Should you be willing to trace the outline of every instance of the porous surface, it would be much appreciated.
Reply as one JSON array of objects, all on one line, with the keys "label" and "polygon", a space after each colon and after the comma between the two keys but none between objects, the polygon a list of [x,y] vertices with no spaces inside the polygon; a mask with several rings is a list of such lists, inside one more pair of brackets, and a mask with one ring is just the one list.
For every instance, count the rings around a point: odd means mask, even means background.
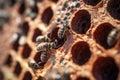
[{"label": "porous surface", "polygon": [[[57,80],[55,76],[59,77],[58,74],[62,77],[63,77],[62,80],[116,80],[120,80],[120,70],[119,72],[120,66],[120,41],[119,41],[113,46],[109,46],[107,43],[107,37],[111,30],[115,27],[117,28],[120,24],[120,0],[78,0],[80,4],[80,8],[78,9],[74,12],[70,14],[70,20],[69,22],[70,26],[70,30],[65,32],[65,37],[64,39],[59,41],[59,47],[50,51],[50,55],[47,62],[45,64],[43,69],[39,69],[34,72],[28,65],[27,63],[29,59],[33,59],[37,62],[38,61],[42,53],[36,52],[36,45],[35,41],[37,36],[41,35],[45,35],[48,31],[52,33],[51,39],[53,40],[57,38],[58,38],[57,33],[57,32],[60,27],[59,25],[54,25],[56,26],[51,27],[52,23],[52,21],[57,19],[59,17],[56,14],[61,2],[65,2],[67,0],[35,0],[36,2],[36,7],[33,8],[34,12],[35,12],[36,16],[28,14],[26,10],[24,9],[28,9],[28,13],[29,11],[30,6],[26,7],[25,6],[26,1],[30,2],[27,0],[23,1],[19,2],[9,7],[6,7],[5,10],[9,12],[11,15],[10,21],[9,22],[4,24],[4,28],[0,33],[1,38],[0,41],[0,59],[1,57],[0,66],[0,80],[45,80],[43,79],[50,80]],[[14,41],[12,36],[16,32],[21,32],[22,30],[22,36],[24,37],[23,41],[19,41],[20,37],[18,40]],[[64,75],[66,71],[67,73],[68,78],[63,78],[65,77]],[[20,22],[20,18],[21,20],[23,22]],[[74,1],[76,0],[71,0]],[[65,16],[64,14],[63,17]]]}]

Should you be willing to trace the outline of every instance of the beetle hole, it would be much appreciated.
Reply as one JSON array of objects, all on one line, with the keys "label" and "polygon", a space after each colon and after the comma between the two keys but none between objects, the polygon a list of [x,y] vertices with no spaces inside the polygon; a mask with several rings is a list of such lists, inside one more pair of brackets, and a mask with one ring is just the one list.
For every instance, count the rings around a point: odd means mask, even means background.
[{"label": "beetle hole", "polygon": [[88,43],[84,42],[85,41],[81,41],[76,43],[75,43],[72,48],[71,53],[72,51],[71,55],[72,53],[72,58],[73,62],[79,65],[83,65],[84,64],[90,59],[91,55],[91,51],[90,51]]},{"label": "beetle hole", "polygon": [[107,23],[102,23],[104,24],[100,24],[96,29],[93,34],[94,37],[97,43],[104,47],[105,49],[109,49],[110,48],[114,46],[109,46],[107,42],[107,39],[108,35],[113,28],[113,26],[111,24]]},{"label": "beetle hole", "polygon": [[119,71],[117,65],[114,60],[113,58],[109,57],[99,57],[95,62],[93,66],[93,71],[92,69],[93,74],[96,79],[97,80],[117,80],[117,78]]},{"label": "beetle hole", "polygon": [[32,76],[30,72],[26,71],[28,72],[25,72],[23,79],[24,80],[32,80]]},{"label": "beetle hole", "polygon": [[27,44],[25,44],[22,52],[22,57],[26,59],[27,58],[29,57],[32,50],[31,49],[29,45]]},{"label": "beetle hole", "polygon": [[88,5],[91,5],[94,6],[96,5],[101,1],[103,0],[82,0]]},{"label": "beetle hole", "polygon": [[42,18],[41,18],[43,22],[43,23],[48,24],[49,24],[50,21],[53,16],[53,12],[50,6],[49,8],[48,6],[47,10],[46,8],[42,14]]},{"label": "beetle hole", "polygon": [[71,25],[72,30],[76,32],[78,34],[85,34],[90,27],[91,23],[91,17],[88,11],[84,10],[80,10],[76,13],[75,14],[75,15],[72,20]]},{"label": "beetle hole", "polygon": [[108,4],[107,5],[107,10],[112,17],[116,19],[120,20],[120,3],[119,5],[120,1],[120,0],[115,1],[117,0],[109,0]]},{"label": "beetle hole", "polygon": [[22,68],[19,62],[17,62],[14,69],[14,74],[17,76],[19,76],[22,71]]},{"label": "beetle hole", "polygon": [[62,39],[59,39],[57,34],[59,29],[57,26],[56,28],[55,28],[51,31],[51,35],[50,38],[52,42],[55,41],[56,38],[58,41],[58,43],[56,49],[62,46],[63,46],[63,45],[67,39],[65,35]]},{"label": "beetle hole", "polygon": [[11,67],[13,60],[11,55],[9,54],[6,59],[4,64],[9,67]]},{"label": "beetle hole", "polygon": [[42,34],[41,29],[40,31],[37,27],[34,31],[33,38],[32,36],[32,41],[35,42],[37,37],[41,35]]}]

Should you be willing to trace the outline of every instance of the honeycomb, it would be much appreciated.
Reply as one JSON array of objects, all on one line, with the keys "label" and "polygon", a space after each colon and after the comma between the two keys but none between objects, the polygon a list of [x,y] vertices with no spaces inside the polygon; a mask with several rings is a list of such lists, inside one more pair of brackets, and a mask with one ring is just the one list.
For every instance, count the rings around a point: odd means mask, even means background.
[{"label": "honeycomb", "polygon": [[[0,26],[0,37],[1,35],[0,44],[0,55],[1,59],[0,64],[0,80],[120,80],[120,71],[119,73],[120,65],[120,43],[119,39],[113,46],[109,46],[107,42],[107,38],[111,31],[115,28],[119,29],[120,23],[120,0],[0,0],[0,9],[8,12],[10,16],[10,20],[1,25]],[[40,64],[44,67],[41,69],[34,70],[28,66],[28,59],[32,59],[39,63],[40,60],[41,52],[37,52],[36,49],[37,45],[36,44],[36,38],[41,35],[45,36],[47,32],[51,32],[51,38],[50,36],[51,42],[58,38],[58,34],[57,36],[58,31],[61,27],[60,25],[52,24],[53,20],[63,20],[67,16],[71,18],[69,22],[70,26],[69,30],[65,31],[65,35],[63,39],[58,40],[58,44],[56,49],[49,50],[50,55],[47,57],[47,61],[43,64]],[[76,10],[70,11],[72,12],[64,11],[63,13],[67,13],[67,15],[61,15],[63,14],[56,15],[58,9],[61,8],[61,3],[64,3],[66,1],[71,2],[70,5],[80,3],[80,7]],[[0,17],[4,14],[0,14]],[[69,4],[68,7],[69,9]]]}]

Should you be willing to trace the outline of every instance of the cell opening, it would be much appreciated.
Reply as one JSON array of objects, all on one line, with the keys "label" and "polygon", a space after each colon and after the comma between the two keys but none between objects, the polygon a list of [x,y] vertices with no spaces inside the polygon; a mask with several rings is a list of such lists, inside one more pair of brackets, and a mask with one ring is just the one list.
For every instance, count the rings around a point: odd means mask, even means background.
[{"label": "cell opening", "polygon": [[53,2],[57,3],[59,0],[50,0]]},{"label": "cell opening", "polygon": [[27,36],[29,31],[29,24],[26,20],[23,24],[22,28],[21,28],[24,34]]},{"label": "cell opening", "polygon": [[18,11],[21,15],[24,14],[26,7],[25,8],[25,3],[26,2],[22,1],[18,10]]},{"label": "cell opening", "polygon": [[43,0],[34,0],[37,2],[43,2]]},{"label": "cell opening", "polygon": [[0,69],[0,80],[4,80],[4,75],[2,71]]},{"label": "cell opening", "polygon": [[59,29],[60,28],[56,27],[52,29],[50,38],[52,43],[54,41],[55,41],[56,38],[58,40],[58,44],[56,48],[57,49],[61,47],[62,45],[63,47],[63,45],[67,39],[65,35],[62,39],[59,39],[57,34]]},{"label": "cell opening", "polygon": [[44,22],[42,23],[49,24],[50,21],[53,16],[53,12],[51,8],[52,7],[49,7],[46,9],[45,10],[42,14],[41,20]]},{"label": "cell opening", "polygon": [[87,5],[91,5],[94,6],[98,4],[98,3],[102,1],[103,0],[83,0]]},{"label": "cell opening", "polygon": [[27,44],[25,44],[22,52],[22,58],[26,58],[25,59],[29,57],[31,53],[32,50],[31,49],[29,45]]},{"label": "cell opening", "polygon": [[33,38],[32,36],[32,41],[35,42],[37,37],[43,34],[42,33],[37,27],[34,31]]},{"label": "cell opening", "polygon": [[106,49],[112,48],[114,46],[109,46],[107,42],[107,39],[108,35],[110,32],[114,27],[109,23],[102,23],[104,24],[100,24],[95,30],[93,34],[95,41]]},{"label": "cell opening", "polygon": [[92,53],[91,52],[89,48],[89,47],[88,43],[84,42],[85,41],[82,41],[75,43],[73,46],[71,51],[72,57],[73,62],[79,65],[83,65],[88,61],[89,61],[90,58]]},{"label": "cell opening", "polygon": [[90,27],[91,23],[91,16],[87,10],[80,10],[76,13],[75,14],[75,15],[72,20],[71,22],[71,26],[72,30],[78,34],[85,34]]},{"label": "cell opening", "polygon": [[9,67],[11,67],[13,60],[12,56],[9,54],[6,59],[4,64]]},{"label": "cell opening", "polygon": [[96,79],[97,80],[117,80],[118,75],[119,71],[119,70],[116,63],[115,64],[115,60],[111,57],[99,57],[95,62],[93,66],[92,72],[94,76]]},{"label": "cell opening", "polygon": [[120,20],[120,3],[119,5],[120,1],[120,0],[109,0],[108,4],[107,5],[107,10],[112,17],[116,19]]},{"label": "cell opening", "polygon": [[79,78],[78,76],[76,80],[90,80],[90,79],[86,77],[82,77],[80,75]]},{"label": "cell opening", "polygon": [[25,72],[23,79],[24,80],[32,80],[32,76],[30,72],[26,71],[28,72]]},{"label": "cell opening", "polygon": [[19,62],[17,62],[14,68],[14,74],[17,76],[19,76],[22,71],[22,68]]}]

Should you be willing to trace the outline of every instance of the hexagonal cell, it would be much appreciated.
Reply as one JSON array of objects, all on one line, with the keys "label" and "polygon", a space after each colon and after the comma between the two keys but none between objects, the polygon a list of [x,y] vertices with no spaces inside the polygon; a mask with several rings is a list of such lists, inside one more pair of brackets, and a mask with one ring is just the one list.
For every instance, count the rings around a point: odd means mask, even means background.
[{"label": "hexagonal cell", "polygon": [[116,19],[120,20],[120,0],[109,0],[108,4],[107,5],[107,10],[112,17]]},{"label": "hexagonal cell", "polygon": [[32,80],[32,74],[28,71],[27,70],[24,74],[24,76],[22,80]]},{"label": "hexagonal cell", "polygon": [[106,49],[112,48],[114,46],[109,46],[107,42],[107,39],[108,35],[113,28],[114,28],[113,25],[112,25],[109,23],[102,23],[104,24],[100,24],[95,30],[93,34],[93,36],[96,42]]},{"label": "hexagonal cell", "polygon": [[55,3],[59,1],[60,0],[49,0],[54,2],[55,2]]},{"label": "hexagonal cell", "polygon": [[14,68],[14,71],[13,71],[16,76],[19,76],[21,74],[22,70],[22,68],[19,62],[16,62],[16,64]]},{"label": "hexagonal cell", "polygon": [[29,57],[31,53],[32,50],[31,49],[29,45],[27,44],[25,44],[23,50],[21,54],[22,54],[22,58],[26,58],[25,59]]},{"label": "hexagonal cell", "polygon": [[89,44],[83,41],[80,41],[76,42],[73,46],[71,50],[72,58],[73,62],[79,65],[83,65],[88,61],[89,61],[90,58],[92,53],[91,52],[89,48]]},{"label": "hexagonal cell", "polygon": [[35,42],[37,37],[40,35],[42,35],[42,33],[37,27],[34,31],[33,38],[32,36],[32,41]]},{"label": "hexagonal cell", "polygon": [[96,5],[101,1],[103,0],[82,0],[88,5],[91,5],[94,6]]},{"label": "hexagonal cell", "polygon": [[91,16],[87,10],[80,10],[76,12],[74,17],[73,18],[71,22],[71,26],[72,30],[78,34],[85,34],[90,27],[91,25]]},{"label": "hexagonal cell", "polygon": [[118,75],[119,71],[119,70],[115,61],[112,57],[99,57],[95,62],[93,66],[92,72],[96,80],[117,80]]},{"label": "hexagonal cell", "polygon": [[44,22],[42,23],[49,24],[50,21],[53,16],[53,12],[51,8],[52,7],[47,7],[49,8],[46,8],[42,14],[41,20]]},{"label": "hexagonal cell", "polygon": [[58,44],[56,48],[56,49],[62,47],[60,46],[64,46],[63,45],[67,39],[66,36],[62,39],[59,39],[57,34],[59,29],[60,28],[56,27],[52,29],[50,39],[52,40],[50,41],[55,41],[56,38],[58,40]]},{"label": "hexagonal cell", "polygon": [[5,80],[4,77],[4,75],[2,71],[0,69],[0,80]]},{"label": "hexagonal cell", "polygon": [[86,77],[82,77],[80,75],[79,78],[78,76],[76,80],[90,80],[90,79]]},{"label": "hexagonal cell", "polygon": [[26,7],[25,6],[25,2],[23,0],[20,4],[20,6],[18,10],[18,11],[20,14],[24,14]]},{"label": "hexagonal cell", "polygon": [[9,67],[11,67],[13,60],[12,56],[9,54],[6,59],[4,64]]}]

